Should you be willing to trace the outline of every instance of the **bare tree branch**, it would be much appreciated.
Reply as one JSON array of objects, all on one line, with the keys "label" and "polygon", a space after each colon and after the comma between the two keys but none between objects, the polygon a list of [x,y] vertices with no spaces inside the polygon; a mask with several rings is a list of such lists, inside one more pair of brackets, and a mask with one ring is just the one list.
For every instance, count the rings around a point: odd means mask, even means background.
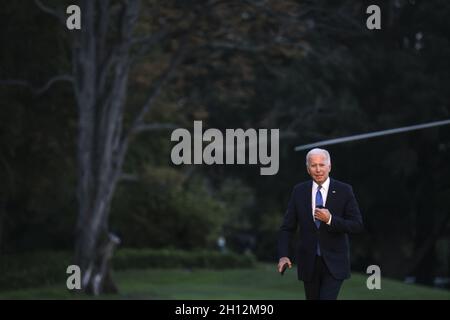
[{"label": "bare tree branch", "polygon": [[179,47],[177,51],[173,56],[169,65],[166,69],[155,82],[152,92],[151,92],[136,118],[135,119],[131,128],[131,132],[135,132],[136,128],[143,125],[143,121],[145,116],[148,112],[154,101],[161,91],[162,88],[174,74],[178,66],[181,62],[184,56],[185,52],[185,47],[186,45],[184,40],[182,40]]},{"label": "bare tree branch", "polygon": [[136,55],[138,57],[143,55],[147,53],[149,49],[157,43],[160,43],[163,39],[168,38],[169,33],[169,28],[166,28],[161,30],[154,34],[148,36],[138,37],[131,39],[131,44],[132,46],[136,46],[138,47],[138,51]]},{"label": "bare tree branch", "polygon": [[[122,140],[118,149],[117,162],[117,167],[121,168],[127,152],[132,135],[139,131],[138,128],[143,128],[141,127],[146,125],[143,122],[144,118],[147,113],[160,92],[165,83],[167,83],[174,74],[178,66],[181,62],[184,57],[186,47],[185,40],[182,40],[180,45],[177,51],[173,56],[169,65],[165,71],[161,75],[159,79],[155,81],[155,84],[151,93],[133,122],[132,126],[129,130],[124,136]],[[118,170],[116,174],[115,180],[119,179],[120,175]]]},{"label": "bare tree branch", "polygon": [[45,5],[39,0],[34,0],[35,3],[38,7],[40,9],[44,12],[57,18],[61,24],[62,23],[64,26],[66,20],[62,11],[58,11],[49,7]]},{"label": "bare tree branch", "polygon": [[120,32],[123,39],[127,46],[131,43],[132,35],[133,30],[136,25],[140,13],[139,10],[140,6],[139,1],[135,0],[129,0],[124,7],[121,15],[120,22]]},{"label": "bare tree branch", "polygon": [[233,50],[248,52],[261,52],[267,50],[270,46],[270,44],[259,45],[247,43],[225,42],[227,41],[217,41],[207,44],[206,46],[214,49],[218,49]]},{"label": "bare tree branch", "polygon": [[0,85],[6,85],[21,86],[26,87],[32,91],[34,95],[40,95],[47,91],[51,86],[57,82],[62,81],[66,81],[72,83],[75,81],[71,75],[64,74],[66,75],[59,75],[52,78],[48,80],[46,84],[40,87],[35,87],[27,81],[25,80],[0,80]]},{"label": "bare tree branch", "polygon": [[136,37],[131,40],[131,44],[134,45],[152,45],[158,42],[159,41],[168,34],[168,29],[163,29],[154,34],[146,36],[138,37]]},{"label": "bare tree branch", "polygon": [[110,0],[104,0],[99,2],[99,7],[98,22],[97,34],[96,36],[98,40],[97,42],[98,50],[98,56],[102,59],[105,55],[107,36],[110,20]]}]

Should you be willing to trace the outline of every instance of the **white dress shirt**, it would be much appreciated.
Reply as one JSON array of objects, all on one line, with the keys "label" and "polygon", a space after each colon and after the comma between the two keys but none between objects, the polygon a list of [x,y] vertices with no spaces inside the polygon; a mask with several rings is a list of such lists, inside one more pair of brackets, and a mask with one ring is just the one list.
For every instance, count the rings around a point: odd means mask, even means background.
[{"label": "white dress shirt", "polygon": [[[326,206],[326,202],[330,183],[330,178],[328,177],[326,181],[322,184],[320,191],[322,196],[323,202],[323,206]],[[314,212],[316,205],[316,196],[317,190],[319,185],[317,183],[313,181],[312,190],[312,209],[313,221],[314,219]],[[331,223],[331,214],[330,212],[330,217],[328,222],[327,223],[329,226]]]}]

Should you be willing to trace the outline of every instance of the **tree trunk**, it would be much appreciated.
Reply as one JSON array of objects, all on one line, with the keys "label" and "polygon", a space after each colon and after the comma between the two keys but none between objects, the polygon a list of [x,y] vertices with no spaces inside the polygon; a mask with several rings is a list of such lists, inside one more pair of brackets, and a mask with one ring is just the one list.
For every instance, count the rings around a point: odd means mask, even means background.
[{"label": "tree trunk", "polygon": [[75,38],[73,53],[74,79],[75,92],[79,114],[78,143],[78,193],[79,211],[76,229],[75,261],[80,267],[82,274],[82,291],[95,294],[118,292],[111,276],[110,261],[114,249],[120,240],[110,233],[108,222],[111,200],[120,176],[128,142],[122,135],[123,111],[126,100],[126,93],[130,60],[129,55],[131,35],[139,5],[137,0],[129,1],[123,5],[120,17],[120,39],[114,48],[108,46],[107,39],[109,12],[109,0],[97,1],[87,0],[82,3],[82,12],[83,26],[78,38]]},{"label": "tree trunk", "polygon": [[[111,274],[111,260],[115,248],[120,242],[118,238],[111,233],[107,233],[105,229],[101,231],[91,231],[87,227],[78,239],[77,246],[77,254],[80,268],[83,270],[82,277],[82,290],[87,293],[98,295],[102,293],[117,293],[118,289],[113,280]],[[93,239],[93,237],[97,237],[97,239]]]}]

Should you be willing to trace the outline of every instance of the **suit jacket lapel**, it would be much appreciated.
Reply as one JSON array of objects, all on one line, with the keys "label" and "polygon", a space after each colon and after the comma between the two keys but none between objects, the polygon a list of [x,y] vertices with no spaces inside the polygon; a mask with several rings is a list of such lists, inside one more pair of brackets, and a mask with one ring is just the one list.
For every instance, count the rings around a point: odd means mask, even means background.
[{"label": "suit jacket lapel", "polygon": [[308,220],[306,221],[310,221],[310,226],[314,228],[314,229],[318,229],[317,228],[315,224],[312,212],[313,212],[312,203],[312,186],[313,184],[312,179],[307,185],[305,194],[306,198],[305,204],[306,206],[305,211],[308,216]]},{"label": "suit jacket lapel", "polygon": [[312,191],[312,181],[310,181],[307,185],[307,189],[305,193],[306,199],[306,209],[309,210],[310,214],[312,211],[312,197],[311,199]]},{"label": "suit jacket lapel", "polygon": [[[335,184],[334,180],[330,178],[330,182],[329,187],[327,192],[326,205],[325,204],[326,208],[330,211],[330,214],[334,205],[336,193],[335,192]],[[321,226],[326,223],[324,222],[322,222],[320,226]]]},{"label": "suit jacket lapel", "polygon": [[327,196],[326,205],[327,208],[333,207],[335,199],[336,194],[335,187],[335,182],[334,180],[330,178],[330,183],[329,188],[327,192]]}]

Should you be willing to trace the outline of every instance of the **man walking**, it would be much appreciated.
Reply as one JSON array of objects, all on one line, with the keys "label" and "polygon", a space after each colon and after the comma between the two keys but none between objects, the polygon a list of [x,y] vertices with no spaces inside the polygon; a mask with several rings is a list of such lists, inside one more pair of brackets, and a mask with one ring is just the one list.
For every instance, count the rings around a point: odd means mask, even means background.
[{"label": "man walking", "polygon": [[329,177],[331,169],[331,160],[328,151],[316,148],[308,152],[306,159],[307,170],[312,180],[301,183],[294,187],[279,233],[278,246],[279,261],[277,270],[282,273],[286,267],[292,268],[289,251],[290,242],[299,227],[299,240],[297,253],[298,279],[304,282],[306,300],[333,300],[337,299],[343,280],[350,278],[350,259],[348,234],[360,233],[364,230],[360,210],[351,186]]}]

